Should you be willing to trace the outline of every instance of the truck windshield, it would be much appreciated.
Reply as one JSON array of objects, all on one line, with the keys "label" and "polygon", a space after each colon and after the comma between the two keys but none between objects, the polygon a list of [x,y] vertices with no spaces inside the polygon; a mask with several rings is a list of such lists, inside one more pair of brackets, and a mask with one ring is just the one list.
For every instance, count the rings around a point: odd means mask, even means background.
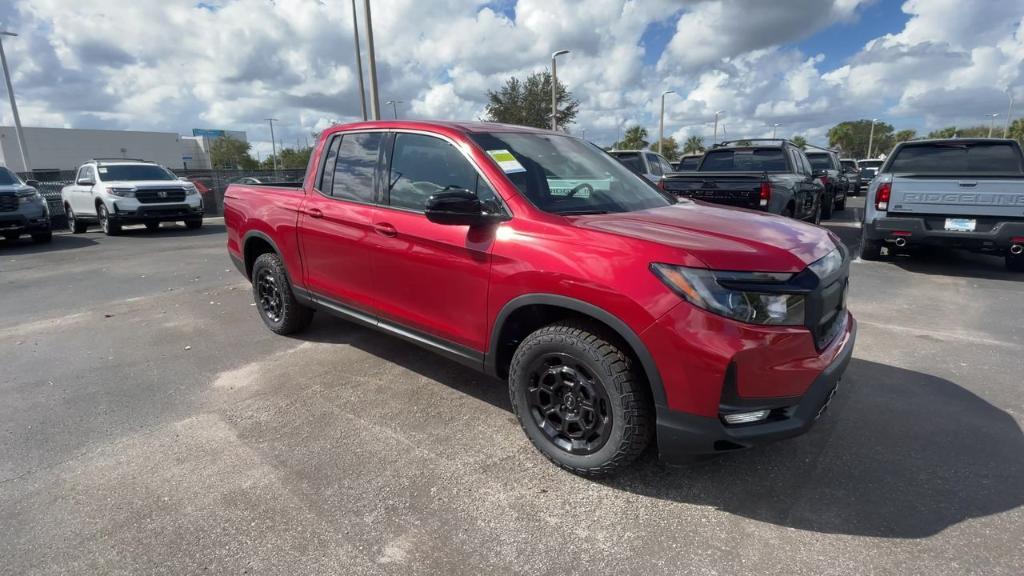
[{"label": "truck windshield", "polygon": [[176,176],[161,166],[155,165],[101,165],[97,168],[103,181],[136,181],[157,180],[162,181],[177,180]]},{"label": "truck windshield", "polygon": [[901,173],[1009,173],[1022,174],[1021,155],[1017,148],[1008,142],[957,142],[953,141],[908,145],[901,148],[893,159],[886,171]]},{"label": "truck windshield", "polygon": [[761,149],[740,149],[734,150],[730,149],[714,150],[707,152],[701,165],[699,171],[748,171],[787,172],[787,166],[782,148],[765,148]]},{"label": "truck windshield", "polygon": [[827,170],[833,168],[830,158],[828,154],[807,154],[807,157],[811,165],[814,170]]},{"label": "truck windshield", "polygon": [[643,173],[646,171],[639,153],[633,152],[624,153],[622,152],[611,152],[611,155],[628,168],[637,173]]},{"label": "truck windshield", "polygon": [[470,134],[472,139],[489,155],[493,158],[509,179],[526,198],[541,210],[564,215],[627,212],[671,205],[671,201],[643,178],[632,172],[610,155],[591,144],[569,136],[508,132]]},{"label": "truck windshield", "polygon": [[12,172],[8,169],[0,166],[0,185],[10,185],[21,184],[20,179]]}]

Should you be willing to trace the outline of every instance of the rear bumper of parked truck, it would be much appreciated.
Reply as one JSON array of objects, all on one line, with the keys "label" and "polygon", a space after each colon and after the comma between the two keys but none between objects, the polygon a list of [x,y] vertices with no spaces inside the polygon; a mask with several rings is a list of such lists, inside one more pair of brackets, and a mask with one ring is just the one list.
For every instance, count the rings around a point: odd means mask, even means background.
[{"label": "rear bumper of parked truck", "polygon": [[893,216],[879,218],[864,224],[864,234],[867,240],[882,241],[901,247],[933,246],[984,251],[1004,252],[1010,250],[1012,246],[1024,244],[1024,219],[1010,219],[998,217],[974,216],[962,216],[976,221],[976,229],[972,231],[952,231],[944,229],[946,218],[957,218],[957,216],[941,215]]},{"label": "rear bumper of parked truck", "polygon": [[[831,342],[819,351],[809,330],[798,328],[750,326],[711,317],[705,313],[682,312],[687,318],[664,318],[645,333],[645,340],[652,337],[674,340],[674,344],[654,346],[653,354],[665,386],[666,398],[656,399],[658,448],[661,459],[669,463],[683,463],[697,456],[713,455],[753,447],[806,433],[828,406],[851,359],[857,332],[856,320],[844,311],[843,324]],[[725,415],[756,413],[767,410],[767,416],[755,423],[728,424]],[[697,334],[714,335],[701,343],[702,351],[692,347]],[[730,324],[724,332],[718,324]]]}]

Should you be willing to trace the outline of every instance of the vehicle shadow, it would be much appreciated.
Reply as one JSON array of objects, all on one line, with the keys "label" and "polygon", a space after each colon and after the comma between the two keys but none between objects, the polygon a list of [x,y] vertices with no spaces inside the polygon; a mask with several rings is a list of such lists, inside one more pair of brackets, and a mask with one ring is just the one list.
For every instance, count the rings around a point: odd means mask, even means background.
[{"label": "vehicle shadow", "polygon": [[29,236],[22,237],[17,240],[0,240],[0,255],[6,256],[15,255],[28,255],[81,248],[96,245],[95,241],[85,237],[59,233],[54,235],[51,242],[43,244],[34,243]]},{"label": "vehicle shadow", "polygon": [[[149,238],[159,239],[165,237],[194,237],[223,234],[227,231],[223,223],[204,223],[202,227],[197,229],[188,229],[183,224],[177,223],[163,223],[158,230],[151,231],[140,225],[134,225],[123,228],[120,235],[128,237]],[[90,229],[89,233],[98,232]]]},{"label": "vehicle shadow", "polygon": [[[1012,416],[950,381],[930,375],[853,358],[843,381],[842,389],[826,416],[806,436],[682,467],[662,465],[652,453],[619,475],[601,482],[606,486],[651,498],[714,507],[733,514],[787,527],[818,532],[892,538],[925,538],[968,519],[1012,510],[1024,504],[1024,435]],[[321,313],[301,339],[329,343],[344,343],[507,411],[511,409],[505,384],[396,338]]]},{"label": "vehicle shadow", "polygon": [[974,253],[964,250],[934,248],[895,253],[887,257],[887,261],[909,272],[922,274],[985,279],[1024,281],[1024,274],[1006,269],[1003,256]]}]

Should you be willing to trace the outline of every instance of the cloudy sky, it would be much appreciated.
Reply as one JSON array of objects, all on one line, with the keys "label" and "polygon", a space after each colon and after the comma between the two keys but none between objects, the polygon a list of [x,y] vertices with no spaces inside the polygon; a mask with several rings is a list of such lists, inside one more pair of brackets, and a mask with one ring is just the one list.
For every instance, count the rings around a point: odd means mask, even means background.
[{"label": "cloudy sky", "polygon": [[[666,131],[678,137],[711,133],[714,111],[723,109],[722,123],[729,137],[770,135],[772,124],[780,122],[779,135],[801,134],[821,143],[827,128],[840,120],[877,117],[900,127],[923,131],[947,125],[983,124],[993,111],[1005,119],[1010,87],[1024,110],[1024,3],[1020,0],[674,0],[372,0],[381,100],[401,100],[401,117],[473,119],[483,114],[487,90],[500,86],[506,77],[544,70],[554,49],[573,51],[559,60],[559,76],[582,103],[574,130],[601,144],[612,142],[624,125],[639,123],[656,133],[659,96],[664,89],[677,91],[667,99]],[[21,35],[4,39],[24,124],[34,126],[117,128],[189,133],[196,127],[245,130],[261,152],[270,149],[265,117],[280,118],[279,139],[290,146],[332,121],[354,120],[359,113],[350,0],[3,0],[0,4],[0,25]],[[2,105],[0,123],[11,123],[10,107]]]}]

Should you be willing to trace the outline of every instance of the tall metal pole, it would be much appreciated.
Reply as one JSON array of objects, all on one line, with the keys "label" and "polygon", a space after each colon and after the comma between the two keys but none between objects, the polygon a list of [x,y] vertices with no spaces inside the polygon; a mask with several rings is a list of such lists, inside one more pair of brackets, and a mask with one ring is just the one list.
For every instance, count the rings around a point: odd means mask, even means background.
[{"label": "tall metal pole", "polygon": [[11,105],[17,140],[19,145],[19,149],[24,167],[24,172],[31,173],[32,169],[29,161],[29,157],[15,97],[13,86],[5,54],[3,48],[2,36],[9,36],[14,37],[18,34],[8,31],[0,31],[0,65],[2,65],[9,99]]},{"label": "tall metal pole", "polygon": [[714,139],[713,144],[717,144],[717,139],[718,127],[719,117],[722,111],[716,111],[714,119]]},{"label": "tall metal pole", "polygon": [[867,159],[872,159],[873,140],[873,136],[875,124],[878,121],[874,117],[871,122],[871,125],[869,137],[869,143],[867,155]]},{"label": "tall metal pole", "polygon": [[989,115],[991,117],[989,130],[987,138],[991,138],[993,133],[995,119],[998,115],[998,113],[994,113]]},{"label": "tall metal pole", "polygon": [[271,135],[272,149],[273,153],[272,160],[273,171],[276,173],[278,168],[277,167],[277,152],[276,139],[275,141],[273,122],[279,120],[274,118],[267,118],[266,120],[269,122]]},{"label": "tall metal pole", "polygon": [[1014,99],[1012,89],[1008,88],[1006,91],[1009,97],[1009,104],[1003,135],[1004,139],[1008,137],[1008,133],[1011,122],[1013,107]]},{"label": "tall metal pole", "polygon": [[671,90],[666,90],[661,95],[661,100],[660,115],[659,128],[658,155],[662,154],[662,149],[664,137],[664,120],[665,100],[665,96],[675,92]]},{"label": "tall metal pole", "polygon": [[356,0],[351,1],[352,8],[353,28],[356,63],[356,69],[358,77],[359,92],[359,96],[361,108],[362,120],[366,122],[367,118],[366,100],[361,57],[361,50],[359,38],[357,14],[356,9]]},{"label": "tall metal pole", "polygon": [[772,138],[774,139],[776,138],[776,134],[777,128],[782,124],[776,123],[773,124],[773,129]]},{"label": "tall metal pole", "polygon": [[551,125],[552,132],[557,130],[557,88],[558,84],[557,80],[556,61],[557,56],[569,53],[569,50],[559,50],[551,54],[551,108],[552,112]]},{"label": "tall metal pole", "polygon": [[378,88],[375,57],[370,0],[364,0],[364,10],[367,44],[369,63],[370,89],[372,120],[380,120],[380,105],[378,97]]},{"label": "tall metal pole", "polygon": [[389,100],[385,103],[392,105],[394,118],[397,119],[397,104],[404,103],[404,101],[390,100]]}]

